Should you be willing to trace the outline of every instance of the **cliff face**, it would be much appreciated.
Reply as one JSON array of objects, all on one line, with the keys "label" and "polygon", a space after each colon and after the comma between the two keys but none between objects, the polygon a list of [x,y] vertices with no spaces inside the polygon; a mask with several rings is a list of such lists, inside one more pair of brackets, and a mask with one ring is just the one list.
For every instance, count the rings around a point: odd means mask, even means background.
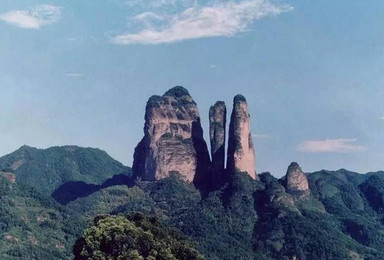
[{"label": "cliff face", "polygon": [[194,181],[196,173],[202,174],[206,174],[207,169],[210,165],[210,160],[206,144],[203,138],[203,131],[200,122],[200,116],[196,104],[186,89],[182,87],[175,87],[166,92],[163,96],[152,96],[147,102],[145,118],[144,137],[135,149],[133,168],[133,172],[134,176],[139,177],[143,180],[158,180],[167,177],[172,173],[178,174],[185,180],[189,182]]},{"label": "cliff face", "polygon": [[203,138],[203,132],[200,121],[199,111],[196,104],[186,89],[182,87],[175,87],[166,92],[163,96],[152,96],[147,102],[145,118],[144,137],[135,149],[133,168],[133,175],[147,181],[158,180],[169,176],[173,173],[180,175],[185,181],[193,182],[197,188],[206,189],[216,188],[225,182],[228,175],[223,173],[233,174],[239,172],[245,172],[254,179],[258,178],[255,169],[255,154],[246,99],[238,94],[234,99],[229,132],[227,168],[225,166],[226,116],[227,112],[225,103],[221,101],[216,102],[209,110],[209,132],[211,147],[212,164],[211,163],[206,143]]},{"label": "cliff face", "polygon": [[228,154],[227,167],[230,173],[242,172],[246,172],[254,179],[258,178],[255,169],[255,154],[251,131],[250,121],[250,117],[248,111],[248,107],[246,99],[242,95],[238,95],[234,97],[233,106],[233,110],[231,115],[231,119],[229,129]]},{"label": "cliff face", "polygon": [[305,193],[309,192],[309,188],[307,176],[304,174],[300,166],[296,162],[292,162],[289,166],[287,170],[286,177],[286,188],[288,193],[297,193],[297,192],[301,193]]},{"label": "cliff face", "polygon": [[226,126],[226,115],[227,113],[225,103],[221,101],[219,101],[215,103],[215,105],[210,107],[209,114],[210,140],[211,147],[212,165],[212,173],[223,173],[225,165],[225,148]]}]

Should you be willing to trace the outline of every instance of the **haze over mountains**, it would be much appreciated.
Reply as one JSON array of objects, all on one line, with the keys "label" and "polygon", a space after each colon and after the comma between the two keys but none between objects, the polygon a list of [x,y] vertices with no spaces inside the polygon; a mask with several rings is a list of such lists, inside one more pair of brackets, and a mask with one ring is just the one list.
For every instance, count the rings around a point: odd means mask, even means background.
[{"label": "haze over mountains", "polygon": [[[245,97],[239,95],[235,96],[229,123],[229,132],[226,133],[227,109],[224,103],[219,101],[210,108],[209,119],[210,153],[204,139],[198,107],[187,90],[181,87],[174,87],[161,96],[153,96],[148,101],[145,113],[144,134],[135,151],[133,169],[121,164],[99,149],[70,146],[41,149],[25,146],[10,154],[0,158],[0,259],[73,259],[72,248],[76,240],[94,217],[104,214],[125,214],[134,211],[157,217],[164,223],[179,229],[192,240],[197,242],[197,249],[208,259],[384,259],[384,172],[360,174],[342,169],[338,171],[322,171],[305,174],[298,163],[290,163],[284,178],[278,179],[267,172],[256,174],[256,163],[255,148],[252,142],[248,106]],[[225,141],[228,134],[228,146]]]}]

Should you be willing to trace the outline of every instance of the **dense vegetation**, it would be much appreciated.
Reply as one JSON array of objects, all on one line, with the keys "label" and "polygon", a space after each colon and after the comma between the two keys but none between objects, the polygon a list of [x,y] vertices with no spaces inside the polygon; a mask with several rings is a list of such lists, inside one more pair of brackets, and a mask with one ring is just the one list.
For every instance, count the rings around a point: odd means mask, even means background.
[{"label": "dense vegetation", "polygon": [[[129,179],[130,169],[110,158],[106,153],[96,149],[73,147],[57,147],[44,150],[24,147],[14,153],[0,159],[0,208],[0,259],[10,260],[23,259],[73,259],[73,246],[78,238],[84,235],[83,239],[94,234],[90,230],[105,230],[109,235],[113,225],[121,225],[125,228],[153,233],[153,228],[161,228],[162,235],[172,232],[188,249],[191,244],[178,235],[174,228],[178,229],[196,243],[196,248],[207,259],[314,259],[384,259],[384,172],[359,174],[343,170],[333,172],[323,171],[308,174],[311,193],[306,197],[287,194],[282,182],[266,172],[260,175],[260,181],[255,181],[245,174],[235,174],[220,188],[202,196],[192,185],[184,182],[175,175],[157,182],[138,182],[134,184]],[[93,253],[92,245],[80,241],[76,250],[87,248],[86,252]],[[158,251],[154,234],[151,250],[136,252],[147,257],[153,248]],[[135,220],[131,212],[142,212],[140,221]],[[122,245],[111,239],[110,247],[117,248]],[[124,232],[120,239],[129,239],[130,232]],[[140,223],[148,225],[143,229]],[[75,193],[79,188],[82,193]],[[129,254],[137,254],[128,250]]]},{"label": "dense vegetation", "polygon": [[136,213],[125,216],[102,216],[96,218],[93,225],[85,230],[84,234],[76,243],[74,248],[75,260],[101,259],[123,259],[142,260],[146,259],[151,260],[170,260],[185,259],[192,260],[203,259],[190,242],[182,235],[178,232],[163,226],[154,217],[148,218],[140,213]]},{"label": "dense vegetation", "polygon": [[27,185],[33,187],[38,191],[44,194],[51,193],[61,185],[73,181],[79,181],[95,184],[101,184],[113,176],[119,174],[130,174],[129,168],[114,160],[105,152],[101,150],[92,148],[83,148],[75,146],[54,147],[43,150],[27,146],[23,146],[18,150],[10,154],[0,158],[0,170],[13,172],[17,175],[18,183]]}]

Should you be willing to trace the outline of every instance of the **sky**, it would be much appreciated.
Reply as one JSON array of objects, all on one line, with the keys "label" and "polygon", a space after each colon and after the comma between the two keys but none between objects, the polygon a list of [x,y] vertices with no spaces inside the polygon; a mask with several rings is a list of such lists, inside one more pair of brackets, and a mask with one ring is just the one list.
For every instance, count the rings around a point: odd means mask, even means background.
[{"label": "sky", "polygon": [[233,97],[240,93],[247,97],[257,160],[257,172],[269,171],[276,176],[283,176],[290,162],[297,161],[306,172],[324,169],[335,170],[343,168],[362,173],[384,169],[384,21],[384,0],[337,0],[310,1],[306,0],[227,0],[223,1],[191,0],[1,0],[0,9],[0,155],[8,154],[25,144],[40,148],[63,145],[76,145],[103,149],[116,159],[131,166],[134,148],[143,135],[145,101],[153,94],[160,95],[173,86],[181,85],[187,88],[199,107],[206,138],[209,107],[218,100],[225,101],[230,112]]}]

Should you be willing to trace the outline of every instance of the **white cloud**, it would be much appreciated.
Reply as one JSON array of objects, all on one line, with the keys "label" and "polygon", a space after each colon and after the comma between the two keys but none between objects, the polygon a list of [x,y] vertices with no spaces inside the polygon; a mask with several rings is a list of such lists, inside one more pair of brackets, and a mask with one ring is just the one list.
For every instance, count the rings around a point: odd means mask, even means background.
[{"label": "white cloud", "polygon": [[[249,30],[252,23],[256,20],[271,16],[277,15],[292,9],[290,6],[274,4],[268,0],[245,0],[238,2],[231,1],[223,3],[218,2],[209,6],[197,6],[191,7],[178,14],[172,15],[160,15],[152,13],[139,15],[134,18],[137,23],[139,19],[146,28],[136,33],[127,33],[119,35],[113,38],[112,42],[116,44],[154,44],[178,42],[183,40],[223,36],[228,37],[232,37],[239,33]],[[160,23],[154,24],[149,21],[155,17],[158,21],[160,16],[163,21]]]},{"label": "white cloud", "polygon": [[29,10],[15,10],[9,11],[0,15],[0,20],[12,25],[27,29],[39,29],[44,26],[57,22],[61,16],[61,8],[57,6],[47,5],[41,5]]},{"label": "white cloud", "polygon": [[323,140],[312,140],[304,141],[298,148],[299,151],[311,153],[325,153],[329,152],[338,153],[351,153],[358,152],[362,151],[366,149],[366,147],[359,145],[353,144],[358,140],[356,139],[327,139]]}]

